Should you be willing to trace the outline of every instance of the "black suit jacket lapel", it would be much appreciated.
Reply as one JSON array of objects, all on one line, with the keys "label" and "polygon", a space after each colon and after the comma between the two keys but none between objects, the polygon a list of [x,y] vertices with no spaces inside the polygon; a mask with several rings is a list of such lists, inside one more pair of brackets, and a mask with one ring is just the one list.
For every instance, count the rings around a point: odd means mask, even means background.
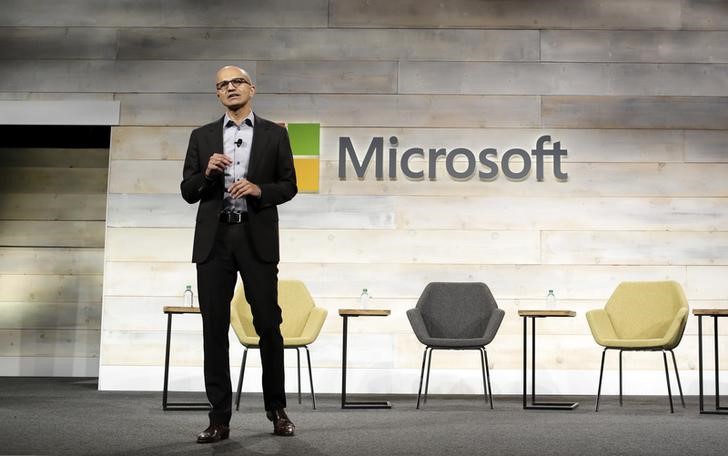
[{"label": "black suit jacket lapel", "polygon": [[[210,148],[199,152],[203,158],[202,162],[205,167],[213,153],[224,153],[223,144],[223,128],[224,116],[217,122],[211,124],[207,130],[207,140]],[[221,173],[218,178],[224,187],[224,178]]]}]

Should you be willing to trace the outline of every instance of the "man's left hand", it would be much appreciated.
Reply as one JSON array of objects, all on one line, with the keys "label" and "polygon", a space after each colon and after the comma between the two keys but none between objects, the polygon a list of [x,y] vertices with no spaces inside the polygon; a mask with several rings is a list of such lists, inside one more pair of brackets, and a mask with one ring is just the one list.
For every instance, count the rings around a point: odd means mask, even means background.
[{"label": "man's left hand", "polygon": [[228,192],[230,193],[233,198],[239,198],[250,195],[258,199],[261,195],[261,191],[260,187],[254,184],[246,179],[240,179],[234,183],[228,188]]}]

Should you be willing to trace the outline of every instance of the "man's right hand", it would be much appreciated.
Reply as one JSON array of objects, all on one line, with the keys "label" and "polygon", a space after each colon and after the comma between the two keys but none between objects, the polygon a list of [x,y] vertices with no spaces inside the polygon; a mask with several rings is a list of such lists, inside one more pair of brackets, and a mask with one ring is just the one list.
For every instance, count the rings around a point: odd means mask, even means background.
[{"label": "man's right hand", "polygon": [[232,164],[232,160],[223,154],[218,153],[214,153],[209,159],[207,167],[205,171],[205,176],[210,177],[220,173],[224,172],[225,168]]}]

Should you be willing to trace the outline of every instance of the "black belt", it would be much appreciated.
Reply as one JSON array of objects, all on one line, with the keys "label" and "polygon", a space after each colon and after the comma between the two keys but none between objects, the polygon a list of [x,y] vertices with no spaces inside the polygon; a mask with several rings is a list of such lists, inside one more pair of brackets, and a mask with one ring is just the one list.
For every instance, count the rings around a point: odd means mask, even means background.
[{"label": "black belt", "polygon": [[248,221],[248,212],[240,212],[224,211],[220,213],[219,221],[230,224],[234,224],[247,223]]}]

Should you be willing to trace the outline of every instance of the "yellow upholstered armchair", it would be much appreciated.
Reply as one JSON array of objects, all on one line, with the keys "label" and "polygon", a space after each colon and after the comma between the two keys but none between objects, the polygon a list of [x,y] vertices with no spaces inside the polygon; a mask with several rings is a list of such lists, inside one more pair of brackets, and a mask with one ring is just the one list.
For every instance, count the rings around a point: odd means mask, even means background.
[{"label": "yellow upholstered armchair", "polygon": [[586,313],[587,320],[596,343],[604,347],[602,355],[598,390],[595,411],[598,411],[606,350],[619,350],[619,399],[622,406],[622,352],[627,351],[662,351],[671,413],[673,412],[673,406],[666,351],[671,353],[683,408],[685,405],[676,361],[673,350],[681,341],[688,318],[688,303],[681,286],[675,281],[659,281],[655,282],[621,282],[609,299],[604,309],[592,310]]},{"label": "yellow upholstered armchair", "polygon": [[[298,378],[298,400],[301,404],[300,348],[305,348],[307,357],[312,400],[314,409],[316,408],[310,356],[308,345],[314,342],[319,334],[327,315],[327,310],[316,306],[311,296],[303,282],[296,280],[278,280],[278,299],[282,312],[281,332],[284,340],[284,349],[295,349],[297,354]],[[259,348],[259,338],[253,325],[250,306],[246,299],[242,283],[238,285],[231,303],[231,324],[241,344],[245,347],[243,355],[237,391],[236,409],[238,411],[248,349]]]}]

